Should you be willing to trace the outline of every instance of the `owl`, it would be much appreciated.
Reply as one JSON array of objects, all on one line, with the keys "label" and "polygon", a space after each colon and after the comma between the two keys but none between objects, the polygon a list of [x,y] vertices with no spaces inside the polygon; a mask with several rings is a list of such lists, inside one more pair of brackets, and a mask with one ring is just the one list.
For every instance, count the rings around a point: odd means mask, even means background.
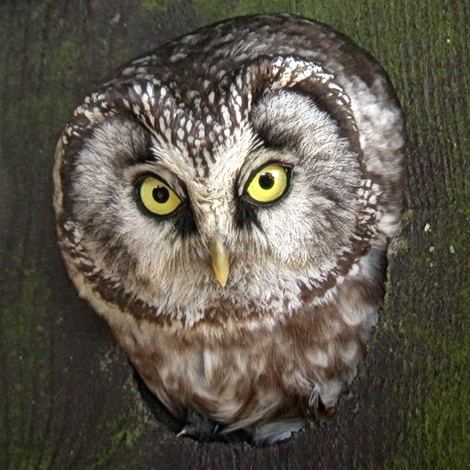
[{"label": "owl", "polygon": [[312,420],[330,413],[341,394],[355,376],[384,296],[385,250],[390,239],[398,234],[403,204],[404,173],[404,125],[401,109],[387,75],[368,53],[328,26],[295,15],[277,14],[234,18],[199,30],[175,40],[121,67],[112,78],[86,97],[67,124],[57,146],[54,171],[55,189],[54,201],[60,246],[68,271],[79,293],[104,319],[147,386],[173,415],[187,423],[180,434],[211,439],[241,430],[259,445],[285,440]]}]

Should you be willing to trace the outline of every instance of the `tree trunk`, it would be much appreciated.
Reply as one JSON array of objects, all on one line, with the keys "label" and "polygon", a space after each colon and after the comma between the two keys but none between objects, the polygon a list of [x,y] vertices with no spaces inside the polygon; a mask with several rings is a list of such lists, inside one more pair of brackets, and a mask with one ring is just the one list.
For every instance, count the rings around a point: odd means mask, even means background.
[{"label": "tree trunk", "polygon": [[[470,3],[463,1],[352,0],[310,1],[278,0],[273,2],[230,0],[223,3],[192,0],[75,0],[4,0],[0,6],[0,395],[0,469],[306,469],[443,469],[464,468],[470,447],[468,435],[469,395],[469,232],[470,209],[468,179],[470,56]],[[51,175],[55,142],[76,104],[116,67],[166,41],[202,25],[228,17],[269,11],[288,11],[328,23],[370,51],[390,74],[407,116],[409,138],[407,208],[403,233],[390,247],[386,304],[359,375],[329,420],[317,422],[287,442],[258,449],[243,443],[203,443],[176,437],[175,424],[138,383],[126,357],[116,345],[104,322],[78,297],[65,272],[57,247],[51,203],[52,193]]]}]

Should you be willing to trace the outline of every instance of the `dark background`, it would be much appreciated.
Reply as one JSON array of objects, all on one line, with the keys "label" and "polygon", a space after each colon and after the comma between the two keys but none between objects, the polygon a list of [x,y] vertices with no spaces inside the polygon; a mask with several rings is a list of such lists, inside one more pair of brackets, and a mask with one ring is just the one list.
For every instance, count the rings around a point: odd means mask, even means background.
[{"label": "dark background", "polygon": [[[469,172],[470,7],[468,1],[412,0],[227,0],[116,0],[12,1],[0,0],[0,469],[308,469],[463,469],[469,454],[469,281]],[[234,15],[287,11],[328,23],[370,51],[389,73],[405,110],[409,135],[407,209],[403,234],[391,245],[386,304],[361,371],[348,396],[342,398],[333,419],[315,424],[286,443],[258,449],[245,444],[205,443],[179,438],[150,412],[137,387],[133,371],[102,320],[80,300],[67,277],[57,247],[53,222],[51,173],[55,143],[75,106],[118,65],[168,40],[202,25]]]}]

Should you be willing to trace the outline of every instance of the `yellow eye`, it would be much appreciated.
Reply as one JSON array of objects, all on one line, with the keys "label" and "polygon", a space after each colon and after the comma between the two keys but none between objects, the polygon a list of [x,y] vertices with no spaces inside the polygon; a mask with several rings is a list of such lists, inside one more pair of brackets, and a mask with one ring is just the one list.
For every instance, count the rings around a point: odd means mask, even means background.
[{"label": "yellow eye", "polygon": [[250,198],[259,203],[269,203],[274,202],[282,197],[287,191],[289,184],[289,176],[288,169],[278,164],[270,164],[261,168],[250,181],[247,187],[246,192]]},{"label": "yellow eye", "polygon": [[146,176],[137,187],[137,194],[145,208],[152,213],[157,215],[164,216],[172,213],[180,206],[181,201],[171,188],[162,181],[155,177],[151,176]]}]

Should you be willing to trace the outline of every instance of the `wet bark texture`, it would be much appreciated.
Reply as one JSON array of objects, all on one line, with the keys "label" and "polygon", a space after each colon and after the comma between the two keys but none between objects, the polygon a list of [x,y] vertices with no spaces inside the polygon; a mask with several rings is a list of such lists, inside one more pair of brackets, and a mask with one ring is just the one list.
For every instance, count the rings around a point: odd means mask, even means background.
[{"label": "wet bark texture", "polygon": [[[61,0],[3,0],[0,5],[0,469],[308,469],[439,469],[464,468],[470,445],[468,435],[469,395],[468,367],[469,359],[469,197],[468,174],[470,72],[468,67],[470,10],[468,1],[346,0],[203,1],[199,0]],[[54,147],[64,123],[85,94],[123,62],[196,27],[234,15],[289,10],[330,24],[370,51],[390,74],[405,110],[409,135],[407,209],[403,234],[390,248],[387,298],[365,362],[348,395],[342,398],[333,419],[317,423],[287,442],[264,448],[253,448],[245,443],[203,443],[177,437],[161,412],[158,420],[143,397],[125,355],[118,349],[104,322],[80,300],[68,279],[57,248],[51,204],[52,188],[51,175]]]}]

